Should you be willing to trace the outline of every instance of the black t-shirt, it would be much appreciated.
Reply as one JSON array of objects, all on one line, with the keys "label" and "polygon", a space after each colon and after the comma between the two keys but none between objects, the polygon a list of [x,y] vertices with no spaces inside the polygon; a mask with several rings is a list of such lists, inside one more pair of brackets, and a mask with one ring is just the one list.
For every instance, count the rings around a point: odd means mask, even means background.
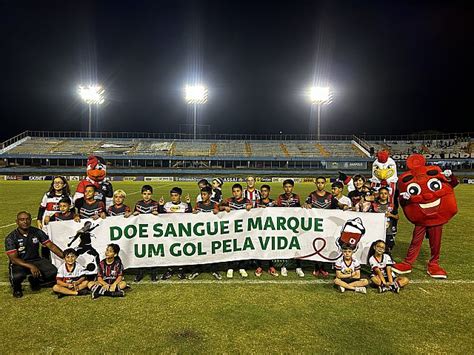
[{"label": "black t-shirt", "polygon": [[49,238],[43,231],[39,229],[34,227],[30,227],[28,231],[27,235],[23,235],[17,228],[9,234],[5,239],[5,249],[7,254],[12,254],[15,252],[17,252],[20,258],[26,261],[36,260],[41,259],[39,248],[40,243],[44,245],[50,242]]},{"label": "black t-shirt", "polygon": [[259,207],[276,207],[276,201],[270,198],[267,200],[261,198],[258,202],[257,205]]},{"label": "black t-shirt", "polygon": [[61,221],[74,220],[75,210],[74,208],[65,213],[57,212],[49,218],[51,222],[56,221]]}]

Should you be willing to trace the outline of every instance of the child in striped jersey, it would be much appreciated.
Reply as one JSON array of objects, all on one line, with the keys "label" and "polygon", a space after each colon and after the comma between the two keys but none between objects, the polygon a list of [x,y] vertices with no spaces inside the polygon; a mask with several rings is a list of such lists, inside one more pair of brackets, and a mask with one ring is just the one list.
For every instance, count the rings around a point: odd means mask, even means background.
[{"label": "child in striped jersey", "polygon": [[129,207],[123,203],[126,197],[126,194],[124,190],[119,189],[114,192],[113,197],[113,205],[109,207],[107,212],[109,216],[121,216],[128,217],[131,215],[131,211]]},{"label": "child in striped jersey", "polygon": [[347,289],[366,294],[366,287],[364,287],[368,285],[368,279],[361,279],[360,272],[360,263],[353,255],[353,250],[350,245],[346,244],[342,246],[342,257],[335,263],[336,275],[334,282],[335,285],[338,286],[340,291],[343,292]]},{"label": "child in striped jersey", "polygon": [[64,258],[65,262],[58,268],[56,279],[56,283],[53,287],[53,291],[61,298],[65,296],[71,296],[87,294],[87,288],[88,282],[85,276],[85,270],[77,261],[78,254],[76,250],[72,248],[70,248],[63,251]]},{"label": "child in striped jersey", "polygon": [[87,219],[89,218],[95,220],[99,218],[106,219],[105,206],[103,201],[95,199],[96,186],[91,184],[85,187],[84,196],[76,200],[77,213],[74,218],[75,221],[78,222],[82,219]]},{"label": "child in striped jersey", "polygon": [[44,220],[44,225],[46,225],[50,222],[55,221],[60,221],[73,220],[75,215],[75,209],[73,206],[71,209],[71,199],[68,197],[63,197],[59,202],[59,212],[55,212],[52,216],[46,216]]}]

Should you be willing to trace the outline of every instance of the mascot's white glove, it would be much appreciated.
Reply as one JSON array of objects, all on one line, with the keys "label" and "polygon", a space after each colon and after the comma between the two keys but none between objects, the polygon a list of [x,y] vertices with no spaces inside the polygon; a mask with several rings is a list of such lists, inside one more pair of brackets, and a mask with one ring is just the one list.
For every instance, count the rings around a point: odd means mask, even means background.
[{"label": "mascot's white glove", "polygon": [[448,169],[443,171],[443,175],[447,178],[448,178],[452,176],[452,171]]},{"label": "mascot's white glove", "polygon": [[409,200],[411,196],[412,195],[408,192],[402,192],[401,194],[400,192],[400,197],[401,197],[406,200]]}]

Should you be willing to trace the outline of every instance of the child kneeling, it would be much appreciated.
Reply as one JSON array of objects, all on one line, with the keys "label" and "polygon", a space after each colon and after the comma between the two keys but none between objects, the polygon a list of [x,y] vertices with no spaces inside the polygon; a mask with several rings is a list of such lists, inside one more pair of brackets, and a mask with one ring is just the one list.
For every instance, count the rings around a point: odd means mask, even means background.
[{"label": "child kneeling", "polygon": [[92,299],[95,299],[101,296],[118,297],[124,297],[124,289],[128,287],[126,283],[123,279],[123,265],[119,256],[120,248],[118,244],[109,244],[106,249],[105,254],[106,258],[101,261],[99,265],[97,281],[92,281],[87,284],[92,293]]},{"label": "child kneeling", "polygon": [[53,287],[53,291],[57,294],[59,299],[65,296],[70,296],[83,295],[88,293],[87,288],[88,283],[85,276],[84,277],[85,270],[81,265],[76,262],[78,255],[76,250],[70,248],[63,251],[63,253],[65,262],[58,268],[56,279],[56,283]]},{"label": "child kneeling", "polygon": [[353,250],[350,245],[344,244],[342,247],[343,256],[335,263],[336,275],[334,282],[335,285],[338,286],[340,291],[343,292],[347,289],[366,294],[366,287],[364,287],[368,285],[368,279],[360,279],[360,263],[353,255]]}]

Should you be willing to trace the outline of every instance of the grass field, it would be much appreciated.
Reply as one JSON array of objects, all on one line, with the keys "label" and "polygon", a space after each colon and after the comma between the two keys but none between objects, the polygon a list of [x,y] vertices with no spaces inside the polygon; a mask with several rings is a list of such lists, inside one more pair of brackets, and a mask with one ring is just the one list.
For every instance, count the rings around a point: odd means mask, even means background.
[{"label": "grass field", "polygon": [[[213,281],[210,275],[204,274],[192,281],[143,282],[134,286],[124,299],[101,298],[93,302],[89,297],[58,299],[46,288],[34,294],[24,285],[25,295],[22,299],[13,299],[7,276],[7,257],[3,252],[0,258],[0,311],[3,316],[0,336],[4,345],[3,353],[75,353],[84,351],[90,353],[136,352],[197,353],[290,353],[473,353],[472,327],[474,323],[473,301],[474,285],[474,256],[470,253],[474,224],[474,186],[461,185],[456,188],[459,212],[444,229],[441,265],[450,273],[448,280],[433,280],[426,275],[425,264],[429,257],[429,249],[426,241],[410,278],[414,281],[398,295],[391,293],[379,295],[372,289],[366,295],[336,292],[329,281],[312,278],[309,268],[305,279],[299,279],[292,271],[288,278],[272,278],[265,273],[259,280],[251,273],[248,280],[234,280]],[[0,228],[2,248],[5,236],[14,228],[15,215],[19,210],[28,209],[35,217],[39,201],[50,182],[2,181],[0,185]],[[397,261],[403,258],[411,238],[412,225],[401,215],[394,256]],[[132,206],[140,197],[140,182],[114,182],[114,188],[122,188],[128,193],[127,204]],[[170,188],[177,183],[153,183],[156,200],[162,195],[166,197]],[[314,188],[314,184],[297,184],[295,191],[305,197]],[[195,183],[178,183],[194,199],[198,191]],[[229,195],[231,183],[225,185],[224,196]],[[275,196],[280,190],[280,185],[272,184]]]}]

